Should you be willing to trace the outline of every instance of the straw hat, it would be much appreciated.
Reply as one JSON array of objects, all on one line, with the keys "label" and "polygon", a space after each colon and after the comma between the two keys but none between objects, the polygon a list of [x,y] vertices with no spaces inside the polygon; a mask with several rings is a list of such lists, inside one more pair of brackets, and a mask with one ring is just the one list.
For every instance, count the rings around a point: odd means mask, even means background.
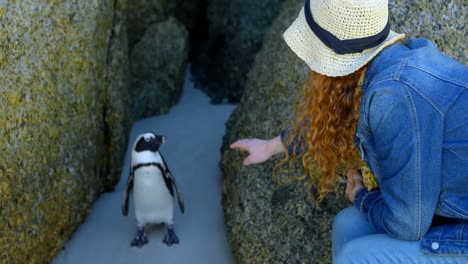
[{"label": "straw hat", "polygon": [[396,33],[389,29],[388,16],[388,0],[306,0],[297,18],[284,33],[283,37],[290,48],[315,72],[332,77],[348,75],[356,71],[372,59],[384,48],[403,38],[406,35]]}]

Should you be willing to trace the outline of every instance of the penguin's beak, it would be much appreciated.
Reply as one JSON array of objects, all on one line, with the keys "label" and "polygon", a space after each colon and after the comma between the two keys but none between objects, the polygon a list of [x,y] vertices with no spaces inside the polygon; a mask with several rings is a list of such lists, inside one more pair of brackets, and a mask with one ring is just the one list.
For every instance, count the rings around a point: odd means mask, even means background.
[{"label": "penguin's beak", "polygon": [[164,136],[162,136],[162,142],[163,144],[167,142],[167,138]]}]

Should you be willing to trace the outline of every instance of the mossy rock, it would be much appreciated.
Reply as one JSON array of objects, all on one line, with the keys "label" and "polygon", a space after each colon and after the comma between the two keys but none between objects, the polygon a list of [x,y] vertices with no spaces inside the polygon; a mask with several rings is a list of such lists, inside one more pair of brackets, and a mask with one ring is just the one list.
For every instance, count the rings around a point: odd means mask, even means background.
[{"label": "mossy rock", "polygon": [[[349,203],[345,199],[342,191],[328,195],[319,208],[316,204],[313,192],[304,186],[303,182],[298,182],[285,186],[279,186],[272,178],[273,173],[283,173],[281,169],[274,172],[274,167],[282,157],[277,157],[263,164],[249,167],[242,167],[242,161],[245,155],[227,148],[228,144],[240,138],[254,137],[263,138],[271,138],[278,135],[281,130],[291,124],[291,116],[294,103],[301,92],[303,83],[310,69],[287,47],[281,35],[296,17],[304,1],[298,0],[288,0],[283,4],[282,11],[266,34],[263,47],[257,55],[248,77],[246,89],[239,106],[228,121],[221,166],[224,177],[223,202],[228,239],[237,263],[324,263],[330,261],[331,235],[331,222],[335,214]],[[291,176],[300,176],[303,171],[297,168],[287,174]]]},{"label": "mossy rock", "polygon": [[426,0],[422,1],[402,0],[389,0],[391,25],[394,31],[404,33],[409,37],[422,37],[427,38],[434,42],[439,49],[447,55],[467,65],[468,61],[468,54],[466,51],[466,37],[468,33],[467,27],[468,7],[465,0],[434,1]]},{"label": "mossy rock", "polygon": [[124,156],[127,146],[128,137],[133,119],[131,115],[132,99],[129,94],[130,70],[128,51],[127,24],[125,13],[127,4],[127,0],[115,0],[113,24],[108,46],[106,64],[106,74],[104,82],[107,86],[104,92],[103,101],[104,107],[103,111],[104,127],[103,133],[106,149],[106,166],[104,169],[105,174],[104,189],[108,191],[113,189],[120,179],[120,173]]},{"label": "mossy rock", "polygon": [[128,24],[128,34],[129,44],[131,48],[138,42],[150,25],[166,20],[170,16],[168,15],[174,11],[177,5],[178,1],[168,0],[136,0],[130,2],[128,8],[127,14]]},{"label": "mossy rock", "polygon": [[197,82],[215,102],[220,102],[226,99],[232,102],[239,102],[246,84],[246,76],[252,64],[255,55],[261,47],[264,35],[277,15],[281,4],[285,0],[208,0],[207,18],[208,28],[207,39],[203,44],[199,53],[195,58],[194,65],[194,71]]},{"label": "mossy rock", "polygon": [[192,0],[188,1],[180,0],[131,0],[129,4],[127,12],[128,22],[128,33],[130,52],[137,43],[138,43],[145,32],[151,25],[165,21],[171,16],[175,17],[185,25],[189,32],[193,31],[193,27],[196,23],[196,20],[203,11],[204,7],[204,0]]},{"label": "mossy rock", "polygon": [[64,243],[87,215],[92,204],[101,192],[112,187],[118,180],[129,129],[127,80],[128,70],[126,42],[125,21],[123,14],[127,0],[86,1],[80,2],[68,0],[54,1],[23,0],[19,1],[0,1],[0,106],[0,146],[0,232],[0,263],[48,263],[62,248]]},{"label": "mossy rock", "polygon": [[171,106],[177,102],[182,92],[188,58],[188,34],[184,26],[171,16],[169,19],[163,22],[152,25],[138,43],[134,46],[131,56],[131,95],[134,101],[133,108],[133,115],[135,119],[139,119],[155,115],[163,114],[168,112]]},{"label": "mossy rock", "polygon": [[[344,196],[344,183],[337,184],[335,193],[328,195],[318,208],[314,200],[315,189],[307,189],[301,181],[284,186],[277,185],[272,176],[276,172],[283,177],[300,176],[302,172],[298,165],[287,173],[282,168],[274,172],[274,167],[282,157],[277,157],[263,164],[246,167],[241,166],[246,154],[228,149],[229,144],[240,138],[271,138],[276,136],[293,121],[292,113],[294,104],[302,93],[303,83],[310,69],[287,47],[281,35],[297,16],[304,2],[300,0],[286,0],[282,7],[280,14],[266,34],[262,48],[257,54],[248,76],[245,90],[240,103],[231,116],[226,126],[227,133],[224,140],[221,166],[224,179],[223,190],[223,203],[228,240],[237,263],[331,263],[331,225],[334,217],[339,210],[351,205]],[[453,1],[448,4],[449,9],[441,7],[440,1],[395,1],[391,3],[392,21],[399,20],[393,23],[396,32],[404,32],[411,36],[425,36],[437,43],[443,37],[446,41],[440,47],[445,53],[466,64],[463,36],[467,34],[463,23],[466,16],[466,7]],[[450,23],[435,14],[438,8],[443,15],[449,16],[450,10],[461,19],[452,19]],[[432,25],[423,21],[430,16]]]}]

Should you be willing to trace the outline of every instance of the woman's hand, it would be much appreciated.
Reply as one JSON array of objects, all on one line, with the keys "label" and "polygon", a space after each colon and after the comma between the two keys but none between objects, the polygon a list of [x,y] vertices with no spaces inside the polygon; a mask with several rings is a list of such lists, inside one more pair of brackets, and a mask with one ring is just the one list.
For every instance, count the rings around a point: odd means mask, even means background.
[{"label": "woman's hand", "polygon": [[248,165],[261,163],[267,160],[272,156],[279,153],[286,151],[283,145],[279,136],[269,140],[255,139],[242,139],[235,142],[229,146],[233,149],[237,149],[248,152],[250,154],[243,160],[243,165],[248,166]]},{"label": "woman's hand", "polygon": [[349,200],[353,203],[354,203],[355,197],[356,192],[365,187],[363,183],[362,175],[356,170],[355,169],[351,169],[347,171],[346,176],[347,174],[347,179],[346,194]]}]

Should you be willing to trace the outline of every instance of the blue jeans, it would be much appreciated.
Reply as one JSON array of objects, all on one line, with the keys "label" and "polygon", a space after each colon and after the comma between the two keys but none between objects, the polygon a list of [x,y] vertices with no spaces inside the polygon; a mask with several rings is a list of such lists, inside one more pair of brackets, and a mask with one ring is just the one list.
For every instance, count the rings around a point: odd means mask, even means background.
[{"label": "blue jeans", "polygon": [[433,256],[422,253],[420,249],[420,241],[407,241],[394,239],[386,234],[376,233],[372,230],[366,220],[355,207],[349,207],[339,212],[335,218],[333,223],[332,236],[332,260],[334,264],[355,263],[409,263],[468,263],[468,257],[460,256]]}]

